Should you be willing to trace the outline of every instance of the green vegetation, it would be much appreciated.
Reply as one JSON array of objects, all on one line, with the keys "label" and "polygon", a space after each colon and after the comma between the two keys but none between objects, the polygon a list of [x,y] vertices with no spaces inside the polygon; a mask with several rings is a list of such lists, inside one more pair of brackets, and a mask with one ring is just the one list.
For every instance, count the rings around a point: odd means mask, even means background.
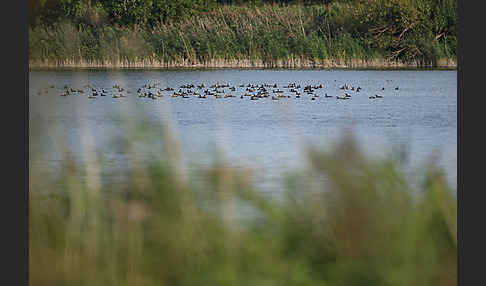
[{"label": "green vegetation", "polygon": [[230,167],[219,159],[213,166],[194,175],[182,176],[178,167],[177,146],[170,137],[159,137],[160,127],[149,129],[137,124],[137,133],[127,133],[127,154],[136,159],[135,145],[165,142],[164,149],[154,149],[155,157],[144,166],[138,164],[118,187],[104,181],[100,174],[106,175],[100,158],[84,165],[77,164],[66,155],[61,175],[52,178],[31,176],[29,207],[29,285],[246,285],[435,285],[452,286],[457,284],[457,270],[456,199],[439,172],[433,167],[428,168],[427,178],[419,191],[411,189],[396,163],[390,160],[376,161],[366,158],[351,140],[345,140],[330,152],[309,149],[310,169],[290,175],[280,199],[270,198],[250,184],[251,174]]},{"label": "green vegetation", "polygon": [[124,63],[165,63],[170,66],[179,63],[190,65],[218,62],[261,63],[266,66],[272,66],[278,62],[293,63],[297,66],[311,63],[324,63],[335,60],[344,61],[360,60],[365,61],[377,60],[416,64],[420,66],[436,66],[438,61],[445,59],[455,61],[457,45],[456,30],[456,5],[454,0],[379,0],[357,1],[230,1],[196,0],[173,1],[165,0],[116,0],[96,1],[74,0],[32,0],[30,5],[29,54],[31,63],[102,63],[106,65]]}]

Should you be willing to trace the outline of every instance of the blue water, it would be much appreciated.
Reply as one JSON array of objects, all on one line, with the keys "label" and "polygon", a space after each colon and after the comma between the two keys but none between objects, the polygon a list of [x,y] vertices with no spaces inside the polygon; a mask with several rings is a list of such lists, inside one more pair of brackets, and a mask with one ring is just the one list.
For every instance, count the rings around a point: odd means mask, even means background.
[{"label": "blue water", "polygon": [[[398,150],[408,155],[401,158],[411,180],[421,181],[423,165],[435,158],[437,165],[445,171],[452,188],[456,189],[457,159],[457,74],[456,70],[396,71],[362,70],[226,70],[178,70],[58,71],[31,71],[29,77],[31,175],[54,174],[59,172],[63,152],[68,149],[76,160],[87,162],[103,158],[104,172],[101,177],[105,180],[119,181],[127,169],[161,153],[161,148],[143,148],[144,139],[130,143],[131,153],[127,154],[123,141],[128,135],[127,125],[137,129],[145,119],[159,125],[168,124],[178,140],[184,163],[182,169],[188,172],[212,163],[217,149],[232,166],[254,169],[255,181],[265,192],[278,193],[281,187],[280,181],[283,173],[308,166],[304,148],[308,143],[328,150],[346,130],[351,130],[369,157],[384,157]],[[171,92],[163,92],[164,96],[155,100],[137,97],[137,89],[148,83],[160,83],[159,88],[172,87],[177,91],[180,85],[226,83],[237,87],[236,97],[216,99],[212,96],[206,99],[170,97]],[[315,101],[301,91],[301,99],[286,91],[293,98],[276,100],[269,98],[252,100],[248,97],[240,99],[246,88],[238,88],[240,84],[276,83],[280,89],[291,81],[303,86],[324,84],[324,88],[316,91],[320,96]],[[98,88],[108,90],[109,96],[88,99],[89,88],[85,88],[85,95],[60,96],[64,85],[81,89],[88,83]],[[132,92],[124,98],[116,99],[111,96],[115,83]],[[342,96],[345,92],[352,94],[351,100],[324,99],[324,94]],[[339,89],[345,84],[363,89],[359,92]],[[372,100],[367,97],[380,94],[385,98]],[[48,93],[36,94],[45,86]]]}]

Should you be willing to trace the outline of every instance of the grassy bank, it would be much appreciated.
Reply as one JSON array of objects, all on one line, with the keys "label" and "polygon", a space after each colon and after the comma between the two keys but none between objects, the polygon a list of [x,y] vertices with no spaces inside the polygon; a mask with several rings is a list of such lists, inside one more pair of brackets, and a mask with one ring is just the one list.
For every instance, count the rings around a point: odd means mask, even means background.
[{"label": "grassy bank", "polygon": [[203,63],[184,60],[179,61],[163,62],[155,60],[129,61],[94,61],[90,62],[78,61],[38,61],[30,63],[30,69],[36,69],[81,68],[147,68],[179,68],[184,69],[203,68],[207,69],[212,68],[274,68],[297,69],[341,68],[386,69],[428,68],[438,68],[453,69],[457,68],[457,62],[452,59],[440,59],[431,65],[424,65],[419,62],[407,62],[394,61],[383,59],[372,59],[368,60],[356,59],[333,59],[309,60],[301,59],[279,60],[268,62],[260,60],[226,60],[220,59],[207,61]]},{"label": "grassy bank", "polygon": [[294,68],[329,67],[455,67],[457,45],[454,0],[373,0],[352,2],[334,2],[328,5],[271,5],[251,6],[219,5],[209,11],[197,13],[174,21],[145,24],[120,25],[111,23],[102,8],[89,8],[85,13],[70,19],[63,19],[48,25],[42,23],[29,27],[29,61],[31,67],[63,66],[98,67],[261,67],[290,67]]},{"label": "grassy bank", "polygon": [[389,160],[376,161],[365,157],[352,140],[345,140],[328,152],[312,149],[308,152],[311,168],[289,175],[280,200],[269,198],[251,184],[251,173],[234,169],[221,159],[195,176],[181,176],[177,146],[170,137],[160,137],[160,126],[152,129],[138,123],[136,132],[126,132],[127,153],[136,159],[135,144],[164,141],[165,149],[155,150],[153,160],[138,165],[116,186],[104,182],[102,174],[106,175],[101,158],[94,156],[84,165],[71,160],[67,148],[61,174],[54,176],[30,177],[29,214],[29,285],[307,285],[457,285],[457,249],[456,200],[440,172],[432,167],[427,168],[426,179],[418,192],[409,186],[396,162]]}]

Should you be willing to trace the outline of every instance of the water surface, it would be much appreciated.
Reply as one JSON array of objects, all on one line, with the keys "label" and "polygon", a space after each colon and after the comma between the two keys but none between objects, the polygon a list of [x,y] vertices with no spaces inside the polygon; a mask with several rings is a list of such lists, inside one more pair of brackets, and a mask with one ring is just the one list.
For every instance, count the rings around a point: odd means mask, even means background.
[{"label": "water surface", "polygon": [[[255,179],[265,192],[279,192],[281,187],[279,183],[284,173],[306,166],[305,144],[312,144],[327,148],[336,142],[344,129],[351,130],[369,156],[386,156],[397,149],[409,155],[402,158],[410,178],[420,181],[423,164],[436,155],[439,166],[445,170],[449,183],[455,189],[457,168],[457,72],[448,70],[403,71],[355,70],[225,70],[189,70],[45,71],[31,71],[29,75],[30,135],[30,169],[33,174],[58,173],[64,147],[69,145],[74,159],[87,162],[97,159],[96,155],[102,155],[105,168],[103,180],[118,181],[123,178],[123,173],[135,164],[141,164],[161,149],[146,150],[139,141],[130,146],[136,157],[129,156],[122,142],[127,137],[126,124],[138,126],[144,119],[157,124],[168,123],[179,140],[185,163],[185,171],[209,164],[214,158],[215,150],[222,150],[223,157],[236,166],[249,167],[255,170]],[[229,83],[230,85],[276,83],[280,89],[291,81],[303,86],[323,84],[324,88],[316,91],[320,96],[315,101],[303,92],[299,100],[292,94],[291,99],[272,100],[268,98],[258,100],[240,99],[240,95],[245,93],[245,88],[237,88],[236,98],[171,98],[168,91],[158,100],[137,97],[137,89],[145,84],[157,82],[162,89],[169,86],[178,90],[180,85],[192,83],[209,85],[217,83]],[[107,90],[109,96],[88,99],[89,88],[85,89],[85,95],[60,96],[65,85],[81,89],[86,83]],[[126,98],[116,99],[111,96],[113,84],[118,84],[131,92]],[[339,88],[345,84],[363,89],[358,93],[348,90],[352,97],[348,100],[336,100],[335,95],[342,96],[345,91]],[[377,94],[382,95],[383,99],[372,100],[367,97]],[[54,85],[41,95],[36,94],[40,89]],[[325,92],[335,98],[324,98]]]}]

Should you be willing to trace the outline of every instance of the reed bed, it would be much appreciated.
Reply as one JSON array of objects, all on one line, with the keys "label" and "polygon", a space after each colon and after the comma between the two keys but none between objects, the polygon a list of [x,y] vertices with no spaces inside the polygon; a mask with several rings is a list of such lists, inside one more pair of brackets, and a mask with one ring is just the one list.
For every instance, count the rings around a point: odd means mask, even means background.
[{"label": "reed bed", "polygon": [[[320,5],[303,6],[297,5],[282,6],[278,5],[248,6],[221,5],[209,11],[166,23],[162,22],[149,26],[138,25],[124,26],[102,24],[108,21],[97,20],[101,24],[76,24],[67,20],[50,26],[42,25],[31,27],[29,31],[29,53],[31,66],[54,65],[58,66],[89,63],[123,67],[128,64],[139,66],[166,66],[170,67],[187,66],[199,67],[203,66],[228,67],[227,63],[236,62],[244,67],[250,66],[261,67],[332,67],[332,63],[339,62],[351,67],[350,63],[359,61],[364,68],[371,62],[397,63],[389,66],[441,66],[445,61],[451,66],[455,65],[456,53],[455,23],[451,22],[454,16],[437,15],[432,9],[433,1],[418,1],[373,0],[368,3],[334,3],[328,6]],[[437,23],[436,18],[444,20]]]},{"label": "reed bed", "polygon": [[164,142],[145,165],[138,165],[126,175],[123,189],[103,181],[103,158],[82,164],[71,158],[67,148],[61,175],[32,177],[29,198],[29,285],[320,285],[457,285],[457,220],[455,195],[438,169],[431,166],[427,168],[426,177],[420,189],[413,189],[407,182],[398,164],[391,159],[377,160],[366,157],[353,140],[346,138],[329,151],[308,148],[309,169],[296,171],[286,177],[286,183],[279,199],[268,197],[251,183],[251,172],[234,169],[221,158],[210,167],[200,170],[196,175],[180,176],[180,151],[173,138],[156,126],[152,128],[137,124],[137,131],[127,132],[127,153],[136,158],[132,144]]}]

